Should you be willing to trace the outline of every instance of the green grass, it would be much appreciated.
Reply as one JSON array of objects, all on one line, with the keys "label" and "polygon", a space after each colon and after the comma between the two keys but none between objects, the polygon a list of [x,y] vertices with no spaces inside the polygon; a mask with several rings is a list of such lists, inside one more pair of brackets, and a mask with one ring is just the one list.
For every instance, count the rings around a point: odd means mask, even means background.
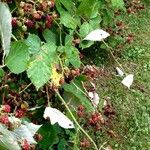
[{"label": "green grass", "polygon": [[[107,142],[106,146],[109,145],[115,150],[150,150],[150,93],[149,95],[150,89],[150,5],[147,4],[146,9],[136,14],[130,15],[125,15],[120,18],[116,18],[123,20],[127,24],[129,28],[124,31],[124,34],[132,33],[134,35],[134,39],[133,43],[124,46],[121,50],[121,56],[119,59],[119,61],[125,69],[127,73],[134,73],[134,82],[130,90],[129,90],[121,84],[121,78],[115,75],[115,65],[113,65],[109,62],[107,66],[104,68],[108,74],[107,77],[105,76],[100,77],[98,83],[98,92],[102,100],[106,99],[106,97],[110,97],[110,101],[113,105],[115,109],[116,113],[116,118],[112,122],[111,129],[116,133],[117,137],[111,138],[105,134],[100,137],[99,147],[103,143]],[[99,57],[95,59],[95,62],[100,62],[101,64],[101,59]]]}]

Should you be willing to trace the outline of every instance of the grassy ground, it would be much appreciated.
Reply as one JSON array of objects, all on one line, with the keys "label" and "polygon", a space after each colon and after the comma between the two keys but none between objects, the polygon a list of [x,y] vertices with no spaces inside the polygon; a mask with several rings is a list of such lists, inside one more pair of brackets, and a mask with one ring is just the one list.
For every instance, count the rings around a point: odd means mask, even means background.
[{"label": "grassy ground", "polygon": [[[123,20],[127,24],[129,28],[125,30],[125,34],[133,34],[134,39],[133,43],[125,46],[121,51],[121,56],[119,60],[127,73],[134,73],[134,82],[130,90],[129,90],[120,83],[122,79],[116,76],[115,71],[115,65],[110,65],[113,67],[105,67],[106,73],[107,71],[107,76],[100,77],[98,81],[98,91],[102,101],[108,97],[111,99],[109,100],[113,105],[116,112],[116,117],[112,124],[109,128],[114,132],[115,136],[111,139],[109,136],[103,135],[100,139],[99,144],[106,143],[106,145],[110,145],[114,150],[149,150],[150,148],[150,93],[149,95],[150,89],[150,4],[146,3],[146,9],[141,11],[137,14],[125,15],[118,19]],[[97,62],[100,60],[97,58]]]}]

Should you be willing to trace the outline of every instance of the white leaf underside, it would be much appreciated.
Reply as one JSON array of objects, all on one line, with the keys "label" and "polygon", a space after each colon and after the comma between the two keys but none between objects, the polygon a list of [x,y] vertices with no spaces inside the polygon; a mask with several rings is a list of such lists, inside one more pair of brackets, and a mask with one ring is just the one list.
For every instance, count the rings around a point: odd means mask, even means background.
[{"label": "white leaf underside", "polygon": [[121,83],[127,87],[129,88],[127,89],[129,89],[133,82],[134,75],[132,74],[127,75],[124,79],[123,79]]},{"label": "white leaf underside", "polygon": [[2,45],[4,52],[4,56],[7,56],[9,52],[10,48],[11,36],[12,30],[11,21],[12,19],[11,14],[9,10],[4,3],[0,2],[0,33],[1,37]]},{"label": "white leaf underside", "polygon": [[105,31],[101,29],[97,29],[92,31],[82,40],[98,41],[101,41],[111,35]]},{"label": "white leaf underside", "polygon": [[53,124],[58,123],[61,127],[66,129],[73,128],[74,128],[73,122],[71,120],[58,110],[54,108],[49,107],[45,107],[47,108],[45,109],[43,117],[46,119],[49,118],[52,125],[55,125]]},{"label": "white leaf underside", "polygon": [[118,67],[116,67],[117,74],[120,76],[123,76],[124,74],[124,72]]}]

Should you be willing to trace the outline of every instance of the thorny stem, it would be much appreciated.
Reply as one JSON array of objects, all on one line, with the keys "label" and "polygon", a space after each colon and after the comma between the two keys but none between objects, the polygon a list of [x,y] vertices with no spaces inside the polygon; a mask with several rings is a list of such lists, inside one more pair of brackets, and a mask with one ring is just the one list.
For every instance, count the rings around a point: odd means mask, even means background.
[{"label": "thorny stem", "polygon": [[111,48],[104,40],[102,41],[108,49],[111,55],[114,60],[122,70],[125,74],[123,67],[122,66],[118,61],[113,54],[111,50],[112,50],[112,46]]},{"label": "thorny stem", "polygon": [[60,43],[62,47],[62,36],[61,38],[62,34],[62,27],[58,24],[56,20],[54,18],[54,21],[57,25],[59,27],[60,33],[59,37],[60,39]]},{"label": "thorny stem", "polygon": [[107,142],[104,142],[99,149],[100,150],[103,148],[105,149],[104,146],[105,144],[106,146]]},{"label": "thorny stem", "polygon": [[58,57],[61,67],[62,71],[62,74],[64,74],[64,69],[62,61],[60,57]]},{"label": "thorny stem", "polygon": [[46,85],[46,91],[48,104],[48,107],[50,107],[50,100],[48,91],[48,87]]},{"label": "thorny stem", "polygon": [[68,106],[65,101],[59,93],[58,91],[55,91],[58,96],[68,111],[72,118],[75,123],[78,127],[87,137],[93,144],[95,148],[95,150],[98,150],[98,148],[94,141],[93,140],[90,136],[80,125],[76,119]]},{"label": "thorny stem", "polygon": [[[87,91],[85,90],[87,93],[86,93],[79,87],[73,82],[72,81],[73,84],[77,89],[78,90],[82,93],[87,97],[88,93]],[[91,99],[89,100],[93,101],[89,96],[88,99]],[[83,87],[84,87],[84,86],[83,85]]]},{"label": "thorny stem", "polygon": [[12,38],[16,41],[18,41],[16,37],[12,34]]},{"label": "thorny stem", "polygon": [[0,68],[3,68],[7,65],[0,65]]},{"label": "thorny stem", "polygon": [[32,83],[31,83],[27,85],[24,89],[19,92],[20,95],[22,93],[32,85]]}]

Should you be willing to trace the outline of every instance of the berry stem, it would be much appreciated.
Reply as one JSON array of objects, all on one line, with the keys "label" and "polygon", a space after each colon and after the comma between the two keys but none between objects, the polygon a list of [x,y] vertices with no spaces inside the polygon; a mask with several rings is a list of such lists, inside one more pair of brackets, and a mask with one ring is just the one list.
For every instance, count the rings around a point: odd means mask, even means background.
[{"label": "berry stem", "polygon": [[32,83],[31,83],[27,85],[24,89],[19,92],[20,95],[22,93],[32,85]]},{"label": "berry stem", "polygon": [[122,66],[117,59],[116,59],[111,50],[114,48],[110,47],[104,40],[102,41],[108,49],[112,57],[116,63],[117,65],[118,63],[118,66],[122,69],[125,74],[126,74]]},{"label": "berry stem", "polygon": [[12,38],[16,41],[18,41],[16,37],[12,34]]},{"label": "berry stem", "polygon": [[73,120],[78,127],[87,137],[93,144],[95,148],[95,150],[98,150],[98,148],[94,141],[93,140],[90,136],[80,125],[73,114],[65,101],[59,93],[59,92],[55,90],[56,93],[64,105],[68,111]]}]

